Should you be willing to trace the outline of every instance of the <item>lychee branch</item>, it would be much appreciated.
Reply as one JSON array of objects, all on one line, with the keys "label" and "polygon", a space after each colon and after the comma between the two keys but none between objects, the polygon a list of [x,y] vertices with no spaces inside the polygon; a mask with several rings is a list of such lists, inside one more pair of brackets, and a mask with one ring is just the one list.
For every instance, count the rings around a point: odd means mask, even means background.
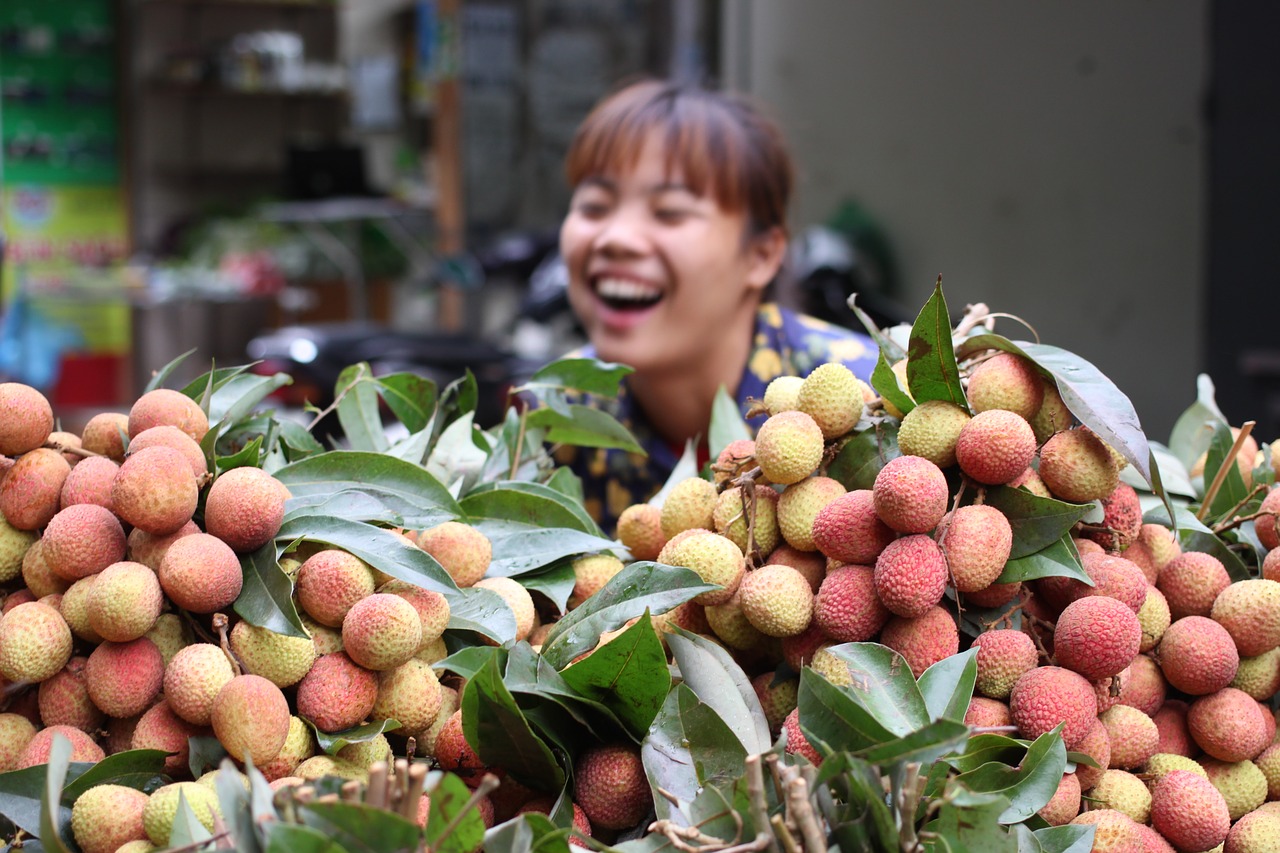
[{"label": "lychee branch", "polygon": [[1260,493],[1267,491],[1268,487],[1264,484],[1260,484],[1254,488],[1227,513],[1222,517],[1227,520],[1219,523],[1212,528],[1216,535],[1266,515],[1274,515],[1268,511],[1260,511],[1240,517],[1235,517],[1237,513]]},{"label": "lychee branch", "polygon": [[776,840],[773,835],[765,830],[770,824],[764,792],[764,781],[760,755],[749,755],[745,761],[748,795],[753,821],[757,828],[757,832],[767,836],[767,843],[765,848],[772,853],[778,853],[779,848]]},{"label": "lychee branch", "polygon": [[1229,472],[1236,465],[1235,461],[1242,446],[1249,436],[1256,422],[1247,420],[1241,427],[1232,446],[1223,460],[1209,488],[1204,495],[1201,506],[1196,515],[1197,520],[1203,521],[1209,512],[1210,508]]},{"label": "lychee branch", "polygon": [[61,441],[52,440],[44,442],[43,447],[85,458],[94,457],[104,455],[95,452],[83,449],[82,447],[70,445]]}]

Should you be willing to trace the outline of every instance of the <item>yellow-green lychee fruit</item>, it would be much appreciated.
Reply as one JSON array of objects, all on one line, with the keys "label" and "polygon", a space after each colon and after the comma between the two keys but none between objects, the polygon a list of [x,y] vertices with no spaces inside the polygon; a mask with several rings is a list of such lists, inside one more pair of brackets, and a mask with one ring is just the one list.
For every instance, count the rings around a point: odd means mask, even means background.
[{"label": "yellow-green lychee fruit", "polygon": [[1259,578],[1232,582],[1219,593],[1213,604],[1210,617],[1223,626],[1232,637],[1242,658],[1257,656],[1280,646],[1280,620],[1275,618],[1280,609],[1280,582]]},{"label": "yellow-green lychee fruit", "polygon": [[1144,653],[1153,650],[1158,644],[1171,623],[1171,615],[1166,597],[1154,586],[1150,586],[1143,602],[1137,614],[1142,633],[1139,651]]},{"label": "yellow-green lychee fruit", "polygon": [[123,559],[125,554],[126,540],[122,526],[112,511],[94,504],[71,505],[58,512],[49,522],[42,539],[42,555],[51,571],[65,581],[73,581],[100,572],[108,566]]},{"label": "yellow-green lychee fruit", "polygon": [[388,761],[392,758],[392,754],[389,741],[384,734],[380,733],[365,740],[350,743],[339,750],[335,757],[342,761],[347,761],[354,765],[368,769],[375,763],[379,761]]},{"label": "yellow-green lychee fruit", "polygon": [[1264,803],[1267,799],[1268,787],[1266,778],[1262,771],[1251,761],[1226,762],[1210,758],[1202,758],[1200,762],[1209,780],[1222,795],[1227,805],[1230,817],[1233,822]]},{"label": "yellow-green lychee fruit", "polygon": [[916,456],[902,456],[889,460],[877,474],[872,489],[875,512],[887,526],[900,533],[925,533],[933,530],[946,512],[949,499],[949,491],[945,476],[935,463]]},{"label": "yellow-green lychee fruit", "polygon": [[175,532],[192,519],[197,507],[199,489],[196,478],[187,459],[178,451],[166,446],[157,445],[129,454],[113,480],[111,498],[113,511],[123,520],[154,535],[161,536]]},{"label": "yellow-green lychee fruit", "polygon": [[1039,476],[1054,495],[1066,501],[1085,503],[1103,498],[1111,494],[1119,483],[1118,469],[1107,445],[1091,431],[1083,428],[1075,428],[1059,432],[1047,440],[1040,451]]},{"label": "yellow-green lychee fruit", "polygon": [[70,582],[64,580],[53,573],[43,556],[43,542],[37,538],[27,550],[22,561],[22,579],[26,586],[37,599],[56,593],[63,593],[71,586]]},{"label": "yellow-green lychee fruit", "polygon": [[417,537],[418,547],[431,556],[439,563],[460,587],[470,587],[483,577],[488,570],[492,556],[492,543],[482,532],[473,527],[459,522],[449,521],[423,531]]},{"label": "yellow-green lychee fruit", "polygon": [[330,776],[360,782],[368,782],[368,769],[352,762],[327,755],[316,755],[301,762],[295,769],[293,775],[305,780],[315,780]]},{"label": "yellow-green lychee fruit", "polygon": [[982,695],[995,699],[1007,699],[1014,685],[1023,674],[1036,666],[1038,662],[1038,652],[1032,639],[1022,631],[1014,629],[992,629],[979,634],[973,641],[972,646],[977,648],[975,690]]},{"label": "yellow-green lychee fruit", "polygon": [[1229,687],[1241,690],[1257,701],[1268,701],[1280,688],[1280,648],[1276,648],[1257,656],[1241,659],[1239,668]]},{"label": "yellow-green lychee fruit", "polygon": [[458,691],[451,687],[441,685],[441,700],[440,707],[435,720],[427,729],[415,735],[419,751],[423,756],[434,757],[436,739],[445,724],[459,707],[459,698]]},{"label": "yellow-green lychee fruit", "polygon": [[83,853],[113,853],[126,842],[147,840],[143,824],[143,813],[149,801],[148,795],[137,789],[115,784],[103,784],[89,788],[75,800],[72,807],[71,824],[73,836]]},{"label": "yellow-green lychee fruit", "polygon": [[118,463],[123,461],[128,441],[128,414],[114,412],[103,412],[94,415],[89,419],[81,433],[81,447],[85,451],[109,458]]},{"label": "yellow-green lychee fruit", "polygon": [[713,529],[713,515],[717,497],[716,488],[714,484],[699,477],[689,477],[675,484],[665,498],[661,510],[661,527],[663,535],[669,540],[684,531],[694,529]]},{"label": "yellow-green lychee fruit", "polygon": [[173,711],[181,718],[197,725],[208,725],[211,719],[214,704],[221,689],[235,677],[231,662],[219,646],[209,643],[198,643],[187,646],[176,653],[164,670],[164,693]]},{"label": "yellow-green lychee fruit", "polygon": [[150,428],[165,425],[177,427],[199,444],[209,429],[208,418],[198,403],[180,392],[169,389],[155,389],[145,393],[134,402],[128,417],[128,434],[131,439]]},{"label": "yellow-green lychee fruit", "polygon": [[586,555],[576,558],[572,563],[575,580],[574,588],[568,600],[569,609],[576,608],[601,589],[604,585],[624,568],[623,562],[612,553]]},{"label": "yellow-green lychee fruit", "polygon": [[1138,776],[1124,770],[1108,769],[1103,772],[1101,778],[1089,793],[1092,802],[1091,807],[1115,809],[1139,823],[1146,823],[1150,817],[1151,793],[1147,786]]},{"label": "yellow-green lychee fruit", "polygon": [[[216,793],[218,791],[217,784],[219,778],[221,778],[225,769],[220,767],[216,769],[208,771],[195,780],[199,784],[208,788]],[[234,768],[229,768],[230,775],[239,782],[248,794],[251,790],[251,783],[247,775],[239,770]]]},{"label": "yellow-green lychee fruit", "polygon": [[180,800],[185,800],[198,821],[207,829],[212,831],[215,817],[222,815],[216,793],[193,781],[172,783],[161,787],[151,794],[143,812],[143,824],[148,840],[162,848],[168,847],[170,836]]},{"label": "yellow-green lychee fruit", "polygon": [[246,761],[247,756],[266,762],[275,757],[283,746],[289,730],[290,712],[288,702],[279,688],[266,679],[255,675],[239,675],[223,686],[213,704],[211,722],[215,735],[229,754],[239,761]]},{"label": "yellow-green lychee fruit", "polygon": [[1000,485],[1012,482],[1025,472],[1035,455],[1036,445],[1034,433],[1025,419],[1015,413],[1001,409],[992,409],[978,414],[962,427],[956,446],[956,461],[963,473],[983,485]]},{"label": "yellow-green lychee fruit", "polygon": [[1207,774],[1199,762],[1189,757],[1172,753],[1155,753],[1143,768],[1142,774],[1149,788],[1153,788],[1163,777],[1174,770],[1183,770],[1195,773],[1207,779]]},{"label": "yellow-green lychee fruit", "polygon": [[1070,825],[1091,825],[1095,828],[1092,850],[1102,853],[1121,853],[1121,851],[1141,851],[1143,847],[1140,825],[1129,816],[1117,810],[1108,808],[1085,811],[1071,820]]},{"label": "yellow-green lychee fruit", "polygon": [[63,595],[58,609],[75,637],[96,645],[104,641],[91,626],[88,619],[87,602],[93,586],[98,579],[96,574],[81,579],[72,584]]},{"label": "yellow-green lychee fruit", "polygon": [[275,537],[283,520],[286,491],[281,483],[269,473],[254,467],[240,467],[221,473],[207,491],[204,520],[207,532],[223,540],[238,553],[248,553],[256,550]]},{"label": "yellow-green lychee fruit", "polygon": [[412,659],[396,668],[379,674],[377,695],[371,714],[373,720],[394,719],[400,723],[401,729],[396,733],[412,736],[429,728],[435,721],[441,709],[442,693],[440,684],[430,664],[416,659]]},{"label": "yellow-green lychee fruit", "polygon": [[89,624],[98,635],[109,641],[123,642],[141,637],[151,630],[160,614],[164,598],[156,573],[139,562],[122,561],[111,564],[100,572],[87,597],[86,608]]},{"label": "yellow-green lychee fruit", "polygon": [[301,608],[318,623],[333,628],[340,628],[347,613],[355,603],[374,593],[377,583],[369,565],[352,554],[336,549],[328,549],[314,554],[305,561],[300,569],[295,587],[295,595]]},{"label": "yellow-green lychee fruit", "polygon": [[970,406],[975,414],[991,410],[1010,410],[1029,422],[1041,408],[1044,397],[1044,381],[1029,360],[1010,353],[1000,352],[979,364],[972,372],[969,377],[966,393]]},{"label": "yellow-green lychee fruit", "polygon": [[1271,801],[1280,800],[1280,743],[1272,743],[1252,761],[1261,770],[1267,780],[1268,788],[1267,800]]},{"label": "yellow-green lychee fruit", "polygon": [[766,565],[746,573],[738,590],[742,611],[751,625],[767,636],[782,637],[798,635],[808,627],[812,618],[814,595],[808,582],[795,568],[782,565]]},{"label": "yellow-green lychee fruit", "polygon": [[799,392],[804,380],[798,376],[779,376],[769,382],[765,390],[763,404],[770,415],[775,415],[781,412],[798,410],[797,404]]},{"label": "yellow-green lychee fruit", "polygon": [[1097,717],[1106,728],[1111,748],[1110,768],[1133,770],[1142,767],[1158,749],[1159,731],[1153,719],[1136,708],[1118,704],[1105,711]]},{"label": "yellow-green lychee fruit", "polygon": [[0,713],[0,772],[7,772],[16,768],[20,757],[36,733],[34,724],[24,716],[13,713]]},{"label": "yellow-green lychee fruit", "polygon": [[1225,800],[1208,779],[1185,770],[1175,770],[1166,774],[1152,789],[1151,826],[1178,850],[1194,850],[1207,851],[1223,843],[1229,831],[1231,819]]},{"label": "yellow-green lychee fruit", "polygon": [[815,476],[789,486],[779,498],[777,510],[779,528],[786,543],[801,551],[813,551],[817,548],[813,538],[814,521],[821,510],[847,491],[840,482],[828,477]]},{"label": "yellow-green lychee fruit", "polygon": [[[904,358],[897,361],[891,366],[891,370],[896,378],[899,390],[914,402],[914,398],[909,389],[909,382],[907,372],[908,360]],[[899,420],[904,420],[904,413],[887,398],[882,398],[882,404],[887,414]]]},{"label": "yellow-green lychee fruit", "polygon": [[289,723],[289,727],[285,742],[277,756],[269,761],[254,764],[269,782],[291,776],[299,765],[316,754],[317,744],[310,728],[300,717],[292,716]]},{"label": "yellow-green lychee fruit", "polygon": [[1070,427],[1073,423],[1073,415],[1065,403],[1053,382],[1044,382],[1044,398],[1039,408],[1030,421],[1038,443],[1043,444],[1051,436]]},{"label": "yellow-green lychee fruit", "polygon": [[1154,523],[1143,523],[1135,543],[1140,544],[1145,544],[1152,556],[1155,569],[1159,571],[1182,551],[1176,535],[1167,527]]},{"label": "yellow-green lychee fruit", "polygon": [[802,382],[797,394],[796,409],[810,415],[821,429],[824,439],[830,440],[848,433],[860,420],[867,398],[871,395],[866,384],[856,377],[843,363],[829,362],[818,366]]},{"label": "yellow-green lychee fruit", "polygon": [[295,685],[309,670],[317,655],[315,644],[310,637],[296,637],[278,633],[240,620],[232,629],[229,640],[232,651],[248,673],[262,676],[281,688]]},{"label": "yellow-green lychee fruit", "polygon": [[231,548],[218,538],[206,533],[197,533],[179,539],[170,545],[156,573],[165,595],[178,607],[196,613],[212,613],[228,607],[236,600],[242,589],[244,576],[239,558]]},{"label": "yellow-green lychee fruit", "polygon": [[193,638],[192,631],[186,622],[176,613],[162,613],[156,620],[153,626],[144,636],[155,644],[161,653],[165,665],[167,666],[177,652],[191,643]]},{"label": "yellow-green lychee fruit", "polygon": [[401,597],[383,593],[374,593],[355,603],[344,617],[342,630],[344,649],[354,662],[367,669],[378,671],[393,669],[413,657],[421,645],[421,620],[412,605]]},{"label": "yellow-green lychee fruit", "polygon": [[777,504],[779,496],[775,490],[762,486],[753,488],[749,498],[742,487],[735,486],[724,491],[718,496],[713,513],[714,530],[735,542],[745,555],[754,551],[763,554],[768,554],[776,548],[781,538],[777,520]]},{"label": "yellow-green lychee fruit", "polygon": [[948,401],[932,400],[919,404],[903,417],[898,434],[899,447],[904,455],[925,458],[942,469],[956,464],[956,446],[960,432],[971,419],[970,415],[958,406]]},{"label": "yellow-green lychee fruit", "polygon": [[39,539],[34,532],[20,530],[11,525],[0,514],[0,583],[7,583],[17,578],[23,569],[24,559],[29,549]]},{"label": "yellow-green lychee fruit", "polygon": [[323,625],[313,619],[307,612],[303,610],[298,613],[304,628],[311,637],[317,657],[324,655],[343,651],[341,629]]},{"label": "yellow-green lychee fruit", "polygon": [[701,593],[692,600],[699,605],[712,605],[727,602],[740,585],[745,569],[745,561],[742,552],[731,540],[710,531],[690,531],[688,535],[668,543],[659,556],[658,562],[668,565],[687,568],[695,572],[705,583],[718,584],[722,589]]},{"label": "yellow-green lychee fruit", "polygon": [[33,601],[21,604],[6,613],[0,623],[0,675],[12,682],[41,682],[59,672],[70,660],[72,649],[72,637],[70,629],[58,610],[46,604]]},{"label": "yellow-green lychee fruit", "polygon": [[616,528],[616,534],[619,540],[630,552],[634,561],[653,561],[667,542],[661,526],[661,508],[650,504],[633,504],[625,509],[619,516]]},{"label": "yellow-green lychee fruit", "polygon": [[[475,587],[489,590],[498,594],[510,608],[515,616],[516,630],[515,637],[517,641],[526,640],[533,629],[537,617],[535,607],[531,596],[527,589],[517,581],[508,577],[486,578],[476,583]],[[347,644],[348,652],[352,651]]]},{"label": "yellow-green lychee fruit", "polygon": [[769,417],[759,429],[756,436],[756,460],[765,478],[774,484],[787,485],[798,483],[815,472],[822,460],[825,445],[821,428],[807,413],[796,411],[784,411]]},{"label": "yellow-green lychee fruit", "polygon": [[1010,555],[1012,544],[1012,528],[1006,516],[996,508],[988,505],[971,505],[956,509],[945,518],[939,528],[939,543],[944,553],[954,587],[961,592],[970,593],[985,589],[999,578]]},{"label": "yellow-green lychee fruit", "polygon": [[1265,851],[1280,850],[1280,814],[1272,809],[1259,808],[1243,816],[1233,824],[1224,845],[1224,853],[1261,853]]},{"label": "yellow-green lychee fruit", "polygon": [[0,455],[17,456],[40,447],[45,443],[53,430],[54,420],[52,409],[48,399],[38,390],[28,385],[14,382],[0,383],[0,412],[5,413],[0,425]]},{"label": "yellow-green lychee fruit", "polygon": [[418,613],[422,624],[422,641],[424,645],[440,638],[447,627],[451,612],[448,600],[443,594],[417,586],[401,580],[392,580],[378,587],[377,592],[401,596],[412,605]]},{"label": "yellow-green lychee fruit", "polygon": [[848,687],[852,686],[854,682],[853,674],[849,665],[844,659],[839,657],[830,650],[832,644],[824,643],[815,650],[809,665],[819,674],[834,685]]}]

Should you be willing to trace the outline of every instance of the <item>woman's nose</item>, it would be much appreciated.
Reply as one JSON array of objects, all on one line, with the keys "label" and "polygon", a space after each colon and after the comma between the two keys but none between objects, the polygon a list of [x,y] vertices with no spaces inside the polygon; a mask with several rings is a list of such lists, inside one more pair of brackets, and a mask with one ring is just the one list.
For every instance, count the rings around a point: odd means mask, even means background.
[{"label": "woman's nose", "polygon": [[621,207],[614,210],[602,224],[595,241],[596,251],[618,253],[635,253],[643,251],[645,239],[644,216],[639,212]]}]

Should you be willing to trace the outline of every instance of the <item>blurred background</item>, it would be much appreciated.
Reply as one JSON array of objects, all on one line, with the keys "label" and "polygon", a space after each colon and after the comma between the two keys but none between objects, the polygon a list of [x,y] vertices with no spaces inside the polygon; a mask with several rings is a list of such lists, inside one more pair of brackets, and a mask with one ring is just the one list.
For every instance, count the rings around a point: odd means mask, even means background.
[{"label": "blurred background", "polygon": [[[568,196],[560,166],[571,132],[593,102],[623,79],[642,73],[706,81],[751,94],[767,105],[788,133],[800,171],[787,302],[840,323],[853,321],[842,302],[853,290],[881,321],[911,320],[940,275],[953,313],[975,300],[1024,319],[1043,340],[1089,358],[1131,397],[1150,437],[1163,442],[1206,371],[1231,422],[1256,419],[1261,441],[1280,436],[1280,346],[1270,327],[1280,306],[1273,275],[1280,59],[1264,40],[1280,26],[1280,5],[1199,0],[938,4],[915,0],[265,0],[4,0],[0,5],[0,228],[3,238],[0,374],[45,388],[64,422],[129,405],[155,369],[193,347],[179,374],[261,359],[259,370],[287,369],[299,380],[284,393],[322,403],[342,365],[366,358],[381,369],[414,369],[446,381],[470,367],[495,402],[509,383],[581,340],[563,301],[553,239]],[[1014,320],[996,328],[1012,338],[1030,337]]]}]

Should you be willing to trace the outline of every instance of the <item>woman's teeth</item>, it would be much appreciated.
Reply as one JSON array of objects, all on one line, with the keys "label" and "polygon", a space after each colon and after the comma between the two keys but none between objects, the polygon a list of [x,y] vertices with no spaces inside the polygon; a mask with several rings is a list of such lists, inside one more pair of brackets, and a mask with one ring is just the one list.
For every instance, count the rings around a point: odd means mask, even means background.
[{"label": "woman's teeth", "polygon": [[596,292],[599,297],[615,307],[644,307],[655,303],[662,298],[661,290],[630,280],[624,279],[606,278],[598,281],[596,285]]}]

